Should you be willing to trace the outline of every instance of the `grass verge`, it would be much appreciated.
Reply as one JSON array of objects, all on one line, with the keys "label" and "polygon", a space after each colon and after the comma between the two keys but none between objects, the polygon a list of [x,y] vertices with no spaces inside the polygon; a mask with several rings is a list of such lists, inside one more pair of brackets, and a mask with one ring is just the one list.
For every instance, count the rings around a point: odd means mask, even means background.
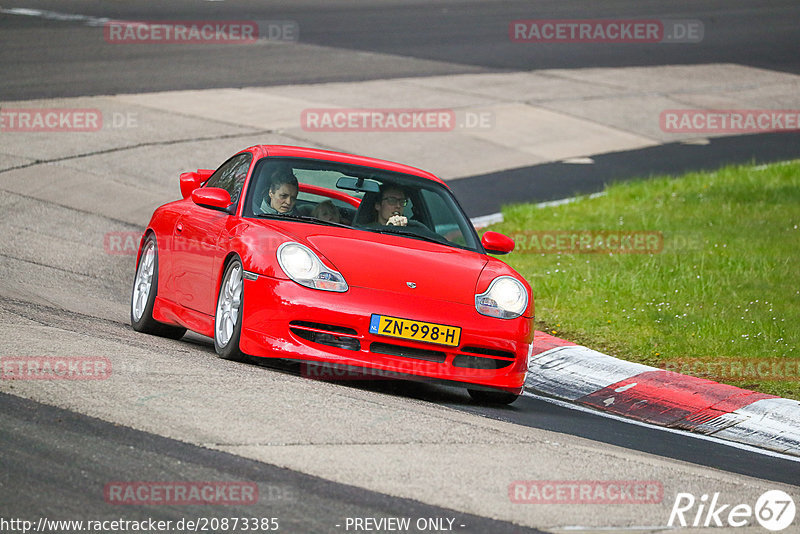
[{"label": "grass verge", "polygon": [[[604,195],[557,206],[512,205],[503,209],[504,222],[488,228],[509,235],[517,241],[517,250],[504,259],[529,280],[535,293],[537,328],[626,360],[673,370],[771,394],[800,400],[800,355],[797,350],[800,331],[800,161],[761,166],[730,166],[714,172],[691,173],[679,178],[661,177],[607,186]],[[621,254],[619,246],[639,252]]]}]

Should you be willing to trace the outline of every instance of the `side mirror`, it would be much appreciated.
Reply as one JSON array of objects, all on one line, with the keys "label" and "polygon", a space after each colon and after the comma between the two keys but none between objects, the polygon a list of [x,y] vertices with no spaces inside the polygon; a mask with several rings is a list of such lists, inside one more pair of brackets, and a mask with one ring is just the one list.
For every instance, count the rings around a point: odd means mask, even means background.
[{"label": "side mirror", "polygon": [[493,254],[506,254],[514,250],[515,245],[514,241],[510,238],[502,234],[491,231],[486,231],[483,236],[481,242],[486,251]]},{"label": "side mirror", "polygon": [[203,188],[195,189],[191,194],[192,201],[196,204],[200,206],[228,213],[230,213],[229,209],[232,203],[230,195],[226,190],[219,188],[207,187]]},{"label": "side mirror", "polygon": [[193,191],[202,185],[214,172],[214,170],[199,169],[195,172],[182,173],[180,176],[180,187],[181,193],[184,199],[189,197]]}]

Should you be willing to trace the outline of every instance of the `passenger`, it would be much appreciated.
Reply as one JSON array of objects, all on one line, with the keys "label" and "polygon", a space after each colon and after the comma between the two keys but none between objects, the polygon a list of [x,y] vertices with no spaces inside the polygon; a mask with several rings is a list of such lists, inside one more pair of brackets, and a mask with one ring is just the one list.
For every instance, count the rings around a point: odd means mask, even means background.
[{"label": "passenger", "polygon": [[340,213],[331,200],[325,200],[317,205],[312,212],[312,216],[316,218],[331,222],[338,223],[342,222]]},{"label": "passenger", "polygon": [[266,195],[262,198],[261,209],[264,214],[294,215],[297,198],[299,191],[299,187],[297,179],[290,170],[287,172],[282,169],[273,172],[269,188]]}]

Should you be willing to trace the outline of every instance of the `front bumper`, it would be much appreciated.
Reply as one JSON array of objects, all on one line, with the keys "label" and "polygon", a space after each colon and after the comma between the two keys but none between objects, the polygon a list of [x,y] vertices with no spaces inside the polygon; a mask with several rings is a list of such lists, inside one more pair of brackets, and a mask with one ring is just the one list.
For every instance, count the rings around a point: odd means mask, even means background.
[{"label": "front bumper", "polygon": [[[244,280],[243,322],[240,346],[242,351],[252,356],[298,360],[365,370],[368,376],[399,376],[441,380],[479,389],[494,389],[521,394],[527,371],[527,362],[533,336],[532,319],[524,317],[508,320],[486,317],[478,313],[473,306],[433,300],[415,294],[412,288],[403,293],[352,287],[345,293],[335,293],[305,288],[291,281],[259,275],[255,280],[252,275]],[[452,347],[373,334],[368,330],[372,313],[461,327],[461,338],[458,347]],[[333,378],[346,378],[352,375],[338,374]]]}]

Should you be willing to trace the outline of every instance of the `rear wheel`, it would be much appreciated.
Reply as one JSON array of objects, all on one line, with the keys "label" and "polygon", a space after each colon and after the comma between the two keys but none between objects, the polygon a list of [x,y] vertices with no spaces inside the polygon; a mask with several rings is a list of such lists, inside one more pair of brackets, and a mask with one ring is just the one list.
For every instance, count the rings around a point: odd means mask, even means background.
[{"label": "rear wheel", "polygon": [[481,404],[509,405],[518,399],[519,395],[511,393],[496,391],[486,391],[482,390],[468,389],[469,394],[473,400]]},{"label": "rear wheel", "polygon": [[180,338],[187,332],[185,328],[160,323],[153,318],[152,314],[158,287],[158,252],[155,236],[151,234],[143,246],[132,288],[130,318],[133,329],[140,332],[176,339]]},{"label": "rear wheel", "polygon": [[220,288],[215,315],[214,342],[217,354],[222,358],[241,362],[246,356],[239,348],[242,324],[243,282],[243,269],[241,261],[237,258],[229,262],[225,270]]}]

